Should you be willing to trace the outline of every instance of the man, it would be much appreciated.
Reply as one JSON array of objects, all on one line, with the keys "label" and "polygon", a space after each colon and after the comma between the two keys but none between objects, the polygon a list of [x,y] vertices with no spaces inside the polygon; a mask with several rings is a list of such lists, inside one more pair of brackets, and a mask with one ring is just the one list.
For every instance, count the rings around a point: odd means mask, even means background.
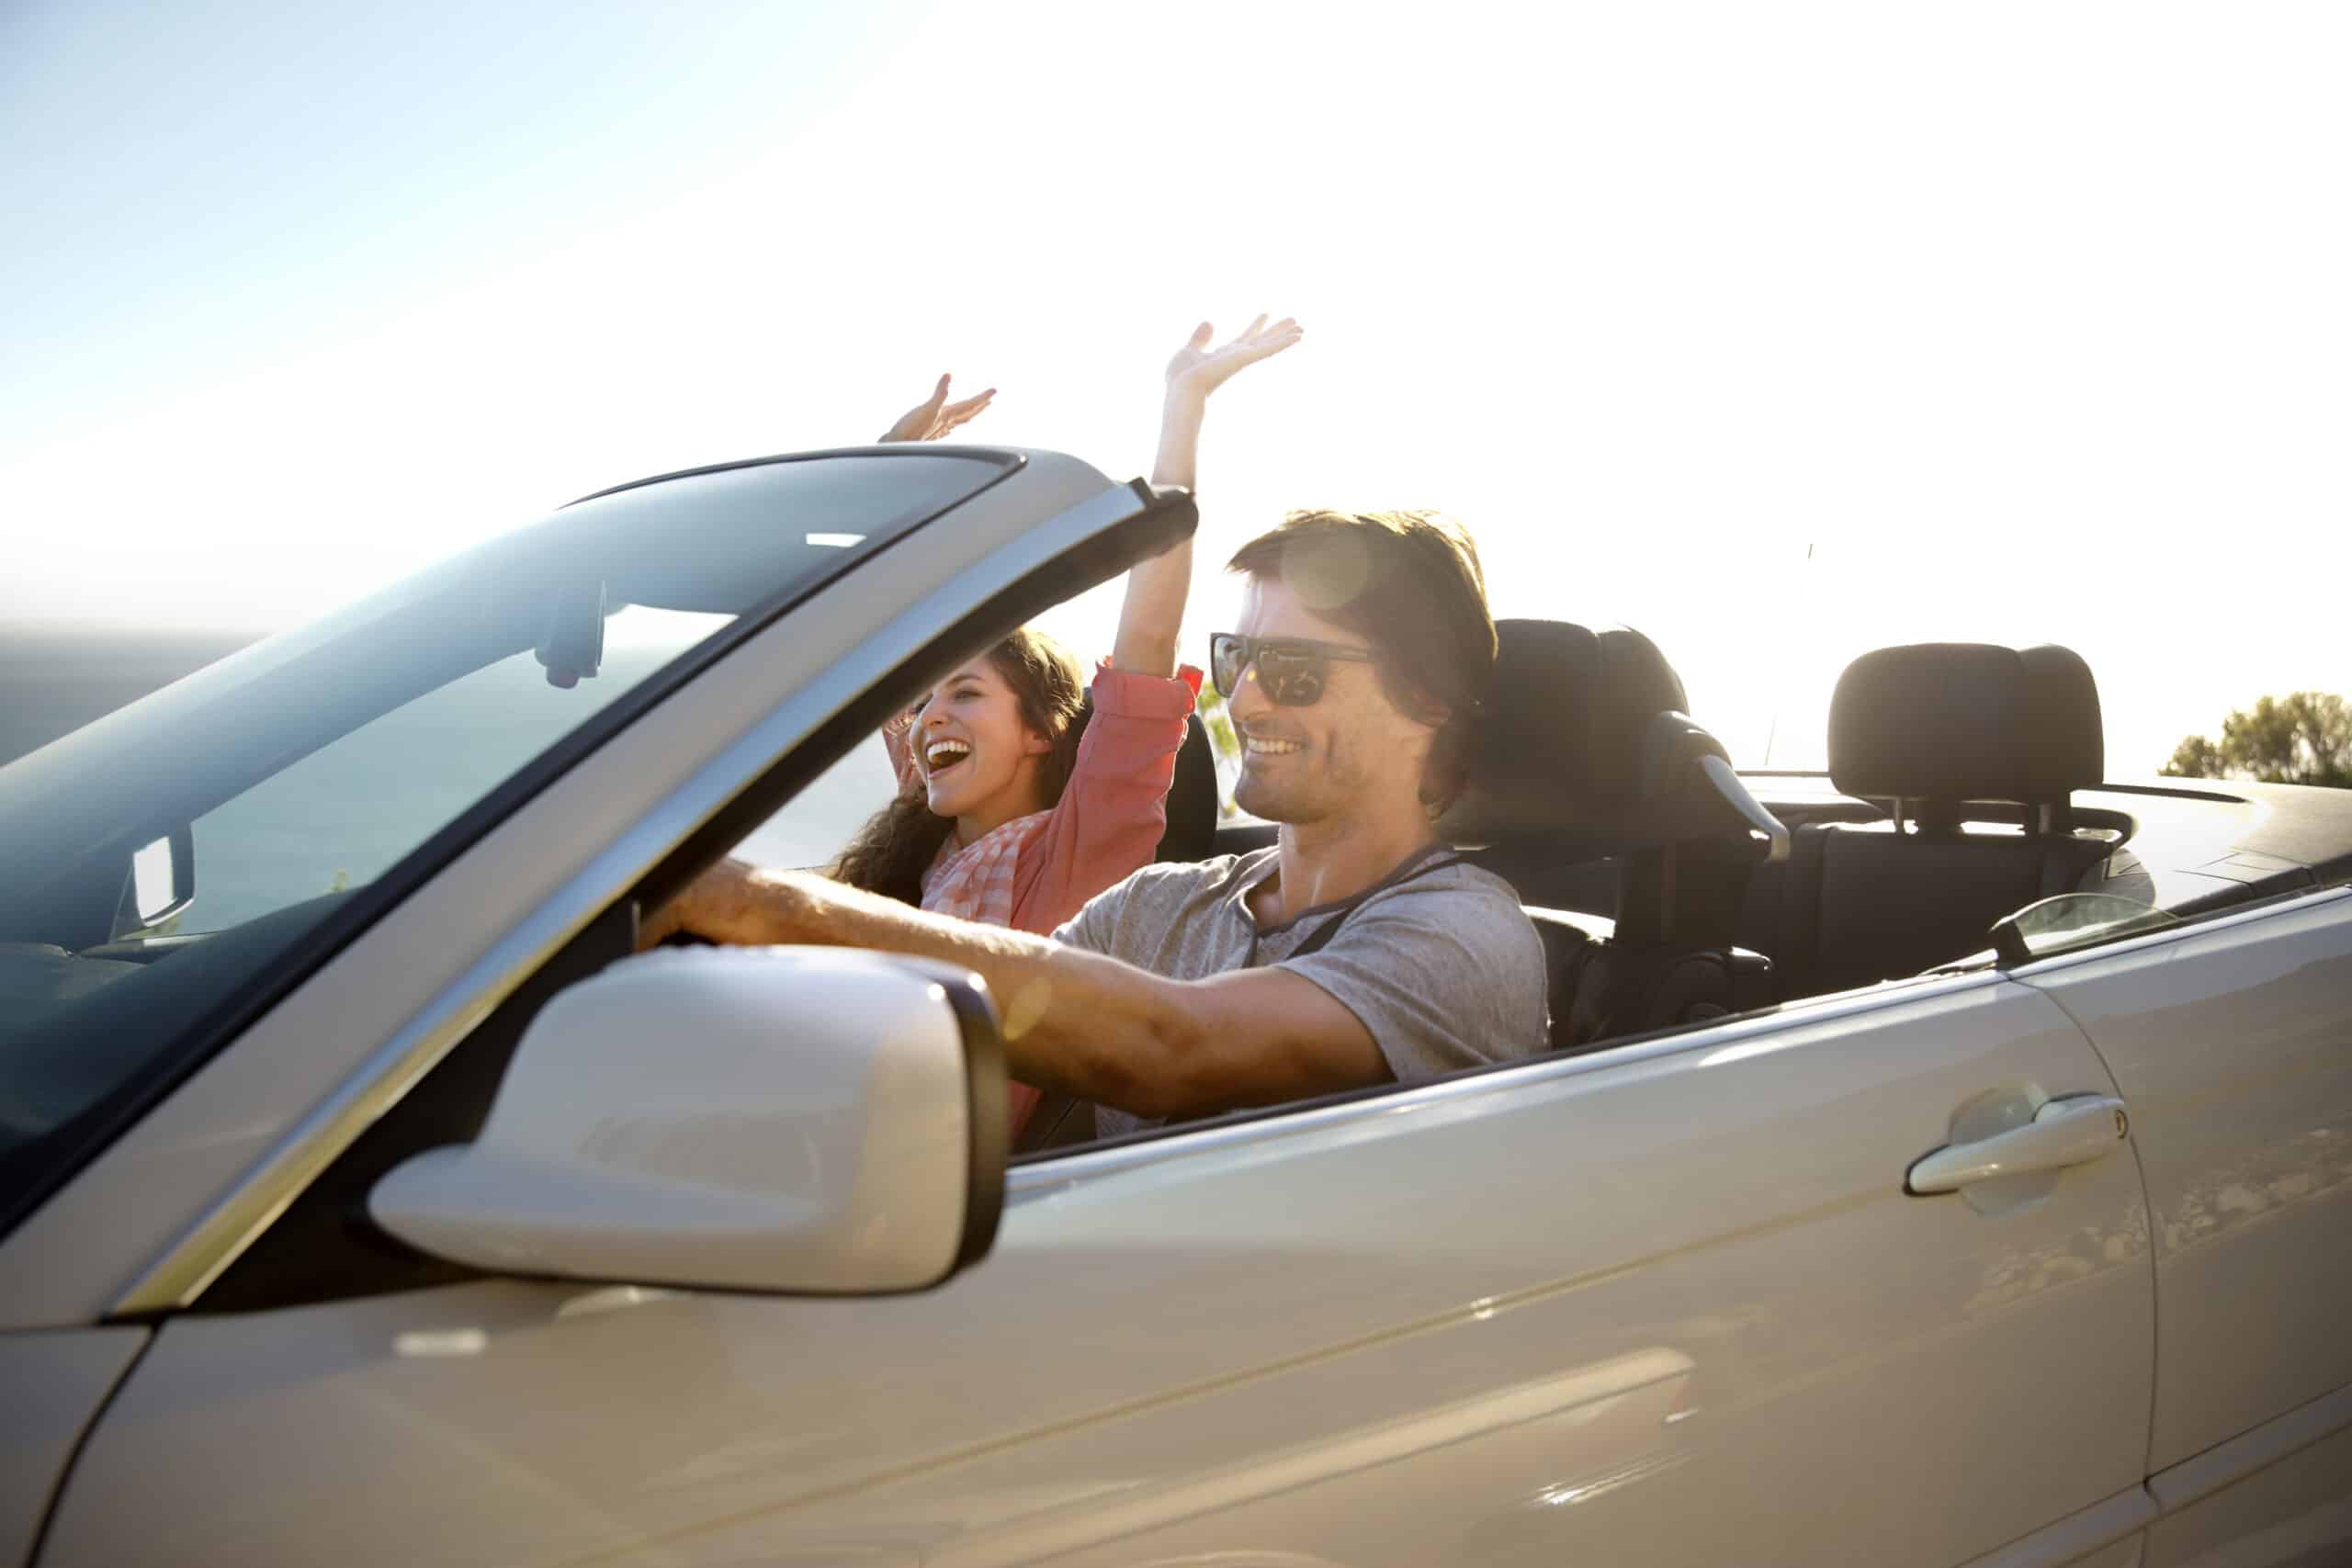
[{"label": "man", "polygon": [[938,917],[808,874],[761,871],[729,861],[700,879],[647,924],[648,942],[679,928],[731,943],[826,942],[916,953],[972,968],[989,984],[1004,1017],[1008,1067],[1018,1080],[1098,1103],[1101,1133],[1420,1077],[1532,1053],[1545,1046],[1545,974],[1541,942],[1503,880],[1456,861],[1433,835],[1432,820],[1463,787],[1468,733],[1491,685],[1496,643],[1475,547],[1459,525],[1432,513],[1297,513],[1240,550],[1229,565],[1249,577],[1240,631],[1213,638],[1213,675],[1244,745],[1238,803],[1280,827],[1277,846],[1246,856],[1148,866],[1096,897],[1050,939]]}]

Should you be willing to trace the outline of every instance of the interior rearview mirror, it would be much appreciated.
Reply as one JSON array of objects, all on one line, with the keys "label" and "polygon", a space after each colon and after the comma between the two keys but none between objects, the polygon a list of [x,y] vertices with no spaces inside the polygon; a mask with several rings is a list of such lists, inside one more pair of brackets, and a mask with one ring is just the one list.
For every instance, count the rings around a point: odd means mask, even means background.
[{"label": "interior rearview mirror", "polygon": [[667,948],[624,960],[555,996],[527,1026],[477,1142],[425,1151],[391,1170],[370,1193],[369,1213],[389,1233],[430,1254],[494,1271],[608,1281],[779,1292],[885,1292],[930,1288],[986,1254],[1001,1212],[1009,1117],[994,1010],[978,977],[947,966],[851,949]]},{"label": "interior rearview mirror", "polygon": [[605,622],[608,610],[605,583],[598,581],[566,584],[554,592],[546,607],[544,623],[534,651],[550,686],[570,690],[582,679],[597,675],[605,650]]},{"label": "interior rearview mirror", "polygon": [[194,897],[194,848],[191,829],[183,825],[133,851],[112,924],[110,941],[151,933],[192,905]]}]

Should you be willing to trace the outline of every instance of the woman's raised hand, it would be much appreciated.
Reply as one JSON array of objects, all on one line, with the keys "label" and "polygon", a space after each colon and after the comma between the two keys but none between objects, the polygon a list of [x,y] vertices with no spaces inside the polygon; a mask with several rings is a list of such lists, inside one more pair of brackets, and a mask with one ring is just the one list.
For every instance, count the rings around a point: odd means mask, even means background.
[{"label": "woman's raised hand", "polygon": [[878,438],[881,443],[938,440],[982,412],[995,396],[992,387],[971,398],[954,402],[946,401],[952,377],[943,373],[930,397],[907,412]]},{"label": "woman's raised hand", "polygon": [[[1194,491],[1199,442],[1209,394],[1244,367],[1283,351],[1301,340],[1303,330],[1288,316],[1271,326],[1261,313],[1246,330],[1220,346],[1211,348],[1212,324],[1203,321],[1168,364],[1159,447],[1150,479],[1154,487]],[[1115,670],[1168,677],[1178,671],[1177,647],[1192,571],[1192,546],[1188,538],[1131,570],[1112,661]]]},{"label": "woman's raised hand", "polygon": [[1273,355],[1299,342],[1304,330],[1289,316],[1269,326],[1262,312],[1240,333],[1215,349],[1208,346],[1214,329],[1204,321],[1168,364],[1166,377],[1169,396],[1203,400],[1245,366]]}]

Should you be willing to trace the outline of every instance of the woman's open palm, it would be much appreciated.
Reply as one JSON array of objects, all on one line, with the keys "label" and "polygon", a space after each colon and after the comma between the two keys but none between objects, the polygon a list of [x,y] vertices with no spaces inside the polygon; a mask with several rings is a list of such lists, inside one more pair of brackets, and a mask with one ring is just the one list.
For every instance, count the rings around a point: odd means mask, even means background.
[{"label": "woman's open palm", "polygon": [[1170,393],[1188,393],[1204,399],[1245,366],[1273,355],[1299,342],[1304,330],[1289,316],[1270,326],[1262,312],[1245,331],[1216,348],[1207,346],[1214,329],[1204,321],[1169,363],[1166,374]]},{"label": "woman's open palm", "polygon": [[946,400],[952,377],[943,373],[930,397],[900,417],[880,438],[881,443],[938,440],[983,412],[996,393],[992,387],[971,398],[954,402]]}]

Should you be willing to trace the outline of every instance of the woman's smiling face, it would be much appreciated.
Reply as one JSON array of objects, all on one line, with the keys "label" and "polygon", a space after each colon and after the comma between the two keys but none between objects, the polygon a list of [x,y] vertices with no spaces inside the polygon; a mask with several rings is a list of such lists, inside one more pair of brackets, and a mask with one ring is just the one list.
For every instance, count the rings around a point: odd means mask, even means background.
[{"label": "woman's smiling face", "polygon": [[929,808],[936,815],[957,818],[965,843],[1009,820],[1043,808],[1037,783],[1040,761],[1051,749],[1051,741],[1023,722],[1018,696],[992,660],[983,656],[956,670],[916,706],[910,739],[925,778]]}]

